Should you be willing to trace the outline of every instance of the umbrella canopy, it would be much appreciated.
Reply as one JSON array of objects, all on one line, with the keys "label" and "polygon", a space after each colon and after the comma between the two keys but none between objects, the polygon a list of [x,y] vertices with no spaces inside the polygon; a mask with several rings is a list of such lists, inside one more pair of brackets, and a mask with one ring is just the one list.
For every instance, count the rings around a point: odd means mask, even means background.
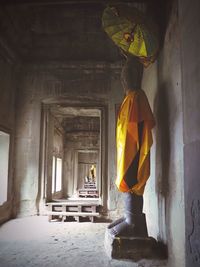
[{"label": "umbrella canopy", "polygon": [[119,6],[113,7],[107,7],[104,11],[102,17],[102,24],[105,31],[115,44],[119,47],[125,52],[138,57],[143,64],[147,66],[154,61],[158,52],[159,46],[158,36],[156,27],[150,19],[144,16],[145,15],[135,8],[129,8],[117,5]]}]

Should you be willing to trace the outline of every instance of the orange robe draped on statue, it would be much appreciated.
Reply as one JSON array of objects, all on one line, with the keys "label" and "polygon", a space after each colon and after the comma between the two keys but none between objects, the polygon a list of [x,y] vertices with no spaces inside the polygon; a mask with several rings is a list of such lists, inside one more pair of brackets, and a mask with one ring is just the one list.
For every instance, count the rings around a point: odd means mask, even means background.
[{"label": "orange robe draped on statue", "polygon": [[[138,90],[129,92],[121,105],[118,116],[117,126],[116,133],[117,155],[117,173],[116,184],[120,192],[132,192],[138,195],[143,195],[145,185],[150,175],[150,149],[153,143],[152,135],[151,131],[155,124],[154,118],[147,98],[143,90]],[[141,140],[139,159],[138,167],[137,172],[137,183],[131,188],[127,185],[125,179],[126,173],[130,165],[134,159],[139,149],[138,123],[143,122],[143,128]]]}]

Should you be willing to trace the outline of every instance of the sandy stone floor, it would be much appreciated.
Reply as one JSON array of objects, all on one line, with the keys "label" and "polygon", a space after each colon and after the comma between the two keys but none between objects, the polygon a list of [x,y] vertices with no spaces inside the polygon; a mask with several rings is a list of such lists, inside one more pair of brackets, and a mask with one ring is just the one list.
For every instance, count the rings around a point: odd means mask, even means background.
[{"label": "sandy stone floor", "polygon": [[30,267],[34,266],[45,267],[165,267],[164,262],[146,261],[141,261],[137,263],[126,261],[110,260],[108,256],[106,255],[104,247],[104,235],[107,224],[105,223],[96,223],[84,222],[80,223],[74,222],[48,222],[47,217],[35,217],[11,220],[0,227],[0,267]]}]

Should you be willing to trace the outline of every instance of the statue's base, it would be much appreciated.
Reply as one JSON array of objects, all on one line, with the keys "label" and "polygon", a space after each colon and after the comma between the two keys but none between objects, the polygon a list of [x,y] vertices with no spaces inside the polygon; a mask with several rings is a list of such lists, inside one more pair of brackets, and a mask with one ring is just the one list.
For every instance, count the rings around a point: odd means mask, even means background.
[{"label": "statue's base", "polygon": [[166,258],[167,257],[163,255],[162,249],[160,249],[160,245],[154,238],[150,237],[112,237],[109,233],[107,229],[106,231],[104,244],[105,242],[105,247],[107,255],[112,259],[129,259],[134,261],[138,261],[142,259],[162,258]]}]

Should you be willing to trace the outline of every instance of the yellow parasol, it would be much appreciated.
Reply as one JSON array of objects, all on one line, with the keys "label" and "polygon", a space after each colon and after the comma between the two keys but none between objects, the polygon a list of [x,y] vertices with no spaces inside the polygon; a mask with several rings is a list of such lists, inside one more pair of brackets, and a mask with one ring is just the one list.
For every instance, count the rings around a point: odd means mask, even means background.
[{"label": "yellow parasol", "polygon": [[158,34],[157,28],[155,24],[141,12],[135,8],[128,8],[123,6],[117,5],[119,6],[107,7],[104,11],[102,17],[102,25],[105,31],[115,44],[119,47],[125,52],[138,57],[142,64],[146,67],[151,63],[155,61],[158,51],[159,47]]}]

